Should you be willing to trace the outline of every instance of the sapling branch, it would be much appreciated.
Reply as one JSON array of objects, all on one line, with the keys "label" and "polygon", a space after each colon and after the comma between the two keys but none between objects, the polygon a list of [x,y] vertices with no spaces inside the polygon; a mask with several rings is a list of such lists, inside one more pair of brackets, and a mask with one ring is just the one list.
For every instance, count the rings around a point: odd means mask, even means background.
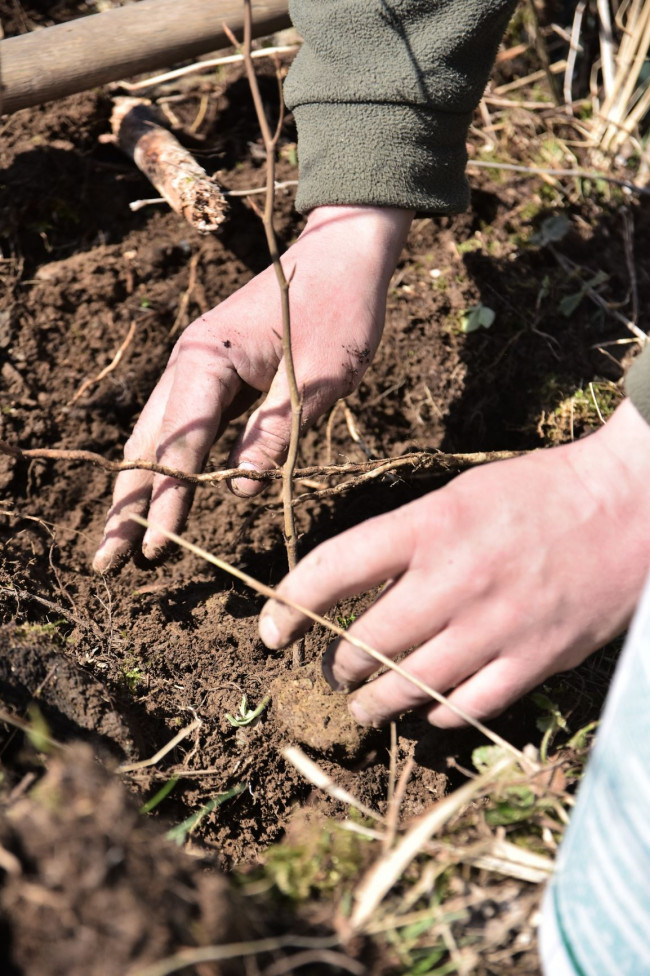
[{"label": "sapling branch", "polygon": [[[291,415],[290,436],[287,457],[282,469],[282,493],[284,520],[284,532],[289,568],[293,569],[297,562],[297,544],[293,500],[293,478],[298,456],[302,411],[302,403],[296,379],[291,342],[291,325],[289,296],[290,280],[285,274],[281,261],[274,224],[276,149],[284,118],[284,104],[279,65],[276,59],[276,73],[279,95],[279,116],[274,132],[271,131],[262,100],[252,57],[252,17],[251,0],[244,0],[244,37],[242,51],[245,68],[266,153],[266,186],[265,205],[262,217],[269,252],[279,287],[281,300],[283,360],[289,388]],[[301,665],[303,656],[302,641],[294,645],[294,666]]]}]

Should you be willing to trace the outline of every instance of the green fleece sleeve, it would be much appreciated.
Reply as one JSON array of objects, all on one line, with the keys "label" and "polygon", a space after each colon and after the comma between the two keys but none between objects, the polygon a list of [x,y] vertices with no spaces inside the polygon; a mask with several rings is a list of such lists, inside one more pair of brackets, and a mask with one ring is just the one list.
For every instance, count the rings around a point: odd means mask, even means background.
[{"label": "green fleece sleeve", "polygon": [[290,9],[293,23],[305,41],[286,80],[285,98],[297,121],[300,176],[296,207],[303,212],[325,204],[363,204],[401,207],[432,213],[456,212],[467,207],[468,190],[464,173],[466,158],[466,137],[473,111],[482,95],[500,39],[517,0],[291,0]]},{"label": "green fleece sleeve", "polygon": [[626,392],[638,411],[649,424],[650,422],[650,346],[649,344],[635,360],[627,373],[625,382]]}]

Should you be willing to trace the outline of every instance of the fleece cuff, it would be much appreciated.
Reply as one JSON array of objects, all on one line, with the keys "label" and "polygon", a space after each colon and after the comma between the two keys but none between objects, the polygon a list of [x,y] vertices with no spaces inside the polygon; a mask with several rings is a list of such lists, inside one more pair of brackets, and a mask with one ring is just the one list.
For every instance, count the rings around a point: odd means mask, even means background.
[{"label": "fleece cuff", "polygon": [[463,211],[468,205],[469,189],[464,174],[466,159],[465,136],[470,119],[468,115],[437,112],[408,105],[372,103],[331,103],[298,104],[293,110],[298,129],[299,165],[299,186],[295,207],[304,213],[318,206],[352,204],[397,207],[435,214]]}]

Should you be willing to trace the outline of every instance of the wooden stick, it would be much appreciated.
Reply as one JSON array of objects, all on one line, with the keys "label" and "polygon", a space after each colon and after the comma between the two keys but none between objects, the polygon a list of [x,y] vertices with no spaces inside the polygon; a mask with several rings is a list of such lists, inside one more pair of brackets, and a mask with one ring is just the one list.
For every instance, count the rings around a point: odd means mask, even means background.
[{"label": "wooden stick", "polygon": [[[0,62],[2,66],[2,79],[0,89],[0,114],[12,112],[144,72],[159,70],[227,46],[229,41],[218,25],[223,19],[237,32],[243,24],[243,8],[240,0],[170,0],[140,0],[140,2],[0,41]],[[288,0],[253,0],[253,36],[264,36],[289,26]]]},{"label": "wooden stick", "polygon": [[113,135],[109,137],[131,158],[175,211],[184,217],[199,232],[206,233],[214,230],[224,221],[227,203],[218,185],[202,168],[190,153],[178,141],[165,125],[162,117],[150,103],[144,100],[130,97],[119,97],[115,99],[111,122]]}]

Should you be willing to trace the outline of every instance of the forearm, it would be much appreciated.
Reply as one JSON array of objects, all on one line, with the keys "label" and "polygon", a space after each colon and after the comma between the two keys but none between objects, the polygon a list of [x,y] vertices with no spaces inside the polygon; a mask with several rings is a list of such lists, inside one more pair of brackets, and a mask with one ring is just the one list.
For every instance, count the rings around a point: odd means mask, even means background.
[{"label": "forearm", "polygon": [[304,212],[322,204],[370,204],[439,213],[463,210],[467,204],[468,192],[464,172],[466,159],[465,140],[472,113],[482,94],[502,34],[517,0],[405,0],[391,4],[350,0],[292,0],[292,17],[305,42],[284,86],[287,103],[295,114],[299,133],[300,183],[296,207]]}]

